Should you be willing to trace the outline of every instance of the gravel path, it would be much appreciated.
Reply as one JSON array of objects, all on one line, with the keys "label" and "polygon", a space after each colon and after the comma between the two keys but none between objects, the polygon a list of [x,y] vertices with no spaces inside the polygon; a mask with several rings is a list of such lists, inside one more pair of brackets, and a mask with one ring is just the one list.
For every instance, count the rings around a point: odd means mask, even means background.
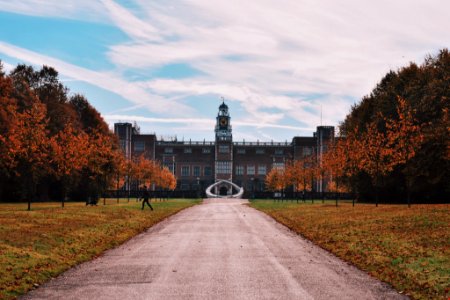
[{"label": "gravel path", "polygon": [[205,200],[203,204],[185,210],[156,225],[149,230],[117,248],[109,251],[99,258],[83,264],[68,271],[39,288],[25,295],[24,299],[291,299],[407,299],[404,296],[295,234],[266,215],[243,204],[246,200],[226,199]]}]

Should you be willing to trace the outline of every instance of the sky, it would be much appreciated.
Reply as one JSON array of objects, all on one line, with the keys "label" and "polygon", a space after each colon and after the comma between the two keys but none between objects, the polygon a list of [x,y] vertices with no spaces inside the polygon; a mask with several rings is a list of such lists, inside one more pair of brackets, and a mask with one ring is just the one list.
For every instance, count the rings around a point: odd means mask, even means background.
[{"label": "sky", "polygon": [[214,140],[214,124],[222,97],[229,106],[234,140],[261,141],[290,141],[293,136],[311,136],[317,125],[337,126],[360,99],[369,93],[387,72],[407,65],[412,61],[421,64],[427,55],[434,55],[450,45],[450,1],[446,0],[270,0],[193,0],[189,1],[109,0],[0,0],[0,58],[7,72],[22,62],[39,68],[45,65],[54,67],[71,94],[83,94],[111,126],[115,122],[137,122],[143,133],[156,133],[158,137],[192,140]]}]

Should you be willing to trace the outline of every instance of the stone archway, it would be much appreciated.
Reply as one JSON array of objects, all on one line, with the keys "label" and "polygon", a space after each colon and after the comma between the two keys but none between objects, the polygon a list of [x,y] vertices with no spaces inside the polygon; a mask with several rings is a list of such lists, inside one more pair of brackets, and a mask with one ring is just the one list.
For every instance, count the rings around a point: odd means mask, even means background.
[{"label": "stone archway", "polygon": [[[209,186],[206,190],[206,194],[208,198],[241,198],[244,192],[244,188],[239,186],[232,182],[228,180],[220,180]],[[219,186],[219,191],[223,188],[221,187],[224,183],[230,186],[229,189],[226,187],[224,187],[227,191],[226,190],[227,195],[223,195],[219,192],[219,194],[214,194],[211,190],[217,186],[218,188]],[[228,190],[232,191],[234,187],[238,192],[235,194],[228,195]]]}]

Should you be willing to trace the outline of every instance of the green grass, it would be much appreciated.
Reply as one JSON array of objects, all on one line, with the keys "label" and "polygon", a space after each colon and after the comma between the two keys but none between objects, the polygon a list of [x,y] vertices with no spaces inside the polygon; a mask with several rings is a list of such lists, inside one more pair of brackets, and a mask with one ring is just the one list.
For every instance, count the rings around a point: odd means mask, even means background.
[{"label": "green grass", "polygon": [[324,205],[320,199],[312,205],[310,199],[307,203],[260,201],[254,201],[249,205],[268,214],[278,221],[325,249],[360,268],[375,277],[390,284],[398,290],[416,299],[447,299],[450,295],[450,205],[413,205],[410,209],[403,205],[381,205],[377,208],[372,204],[358,204],[354,207],[349,203],[340,203],[336,208],[333,201],[326,201]]},{"label": "green grass", "polygon": [[0,204],[0,299],[13,299],[29,290],[36,284],[41,284],[73,266],[96,257],[104,251],[118,245],[167,217],[187,207],[197,204],[199,200],[172,200],[160,202],[152,202],[153,212],[147,206],[143,212],[141,208],[141,202],[136,202],[134,198],[128,203],[126,199],[121,199],[119,204],[113,199],[106,199],[106,205],[103,205],[103,198],[97,206],[87,206],[83,203],[66,203],[63,210],[60,203],[32,203],[32,211],[26,211],[28,204]]}]

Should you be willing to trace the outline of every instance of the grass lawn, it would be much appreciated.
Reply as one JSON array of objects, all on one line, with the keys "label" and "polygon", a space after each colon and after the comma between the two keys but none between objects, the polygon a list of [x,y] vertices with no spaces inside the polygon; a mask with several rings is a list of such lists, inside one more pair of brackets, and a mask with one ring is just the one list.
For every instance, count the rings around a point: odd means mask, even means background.
[{"label": "grass lawn", "polygon": [[121,199],[119,204],[113,199],[107,199],[104,206],[102,198],[96,206],[87,206],[83,203],[66,203],[65,208],[61,209],[61,203],[32,203],[32,211],[26,211],[28,204],[0,204],[0,299],[12,299],[24,293],[36,285],[44,282],[75,265],[81,262],[89,260],[106,250],[120,244],[165,218],[185,208],[197,204],[199,200],[172,200],[161,202],[153,202],[154,212],[147,207],[142,212],[141,202],[137,203],[133,198],[128,204],[126,199]]},{"label": "grass lawn", "polygon": [[398,290],[416,299],[447,299],[450,295],[450,205],[414,205],[410,208],[400,205],[381,205],[377,207],[372,204],[358,204],[354,207],[349,203],[340,203],[338,208],[330,201],[324,204],[320,201],[299,204],[288,202],[278,202],[257,200],[251,202],[251,206],[264,212],[283,224],[325,249],[381,280],[389,283]]}]

